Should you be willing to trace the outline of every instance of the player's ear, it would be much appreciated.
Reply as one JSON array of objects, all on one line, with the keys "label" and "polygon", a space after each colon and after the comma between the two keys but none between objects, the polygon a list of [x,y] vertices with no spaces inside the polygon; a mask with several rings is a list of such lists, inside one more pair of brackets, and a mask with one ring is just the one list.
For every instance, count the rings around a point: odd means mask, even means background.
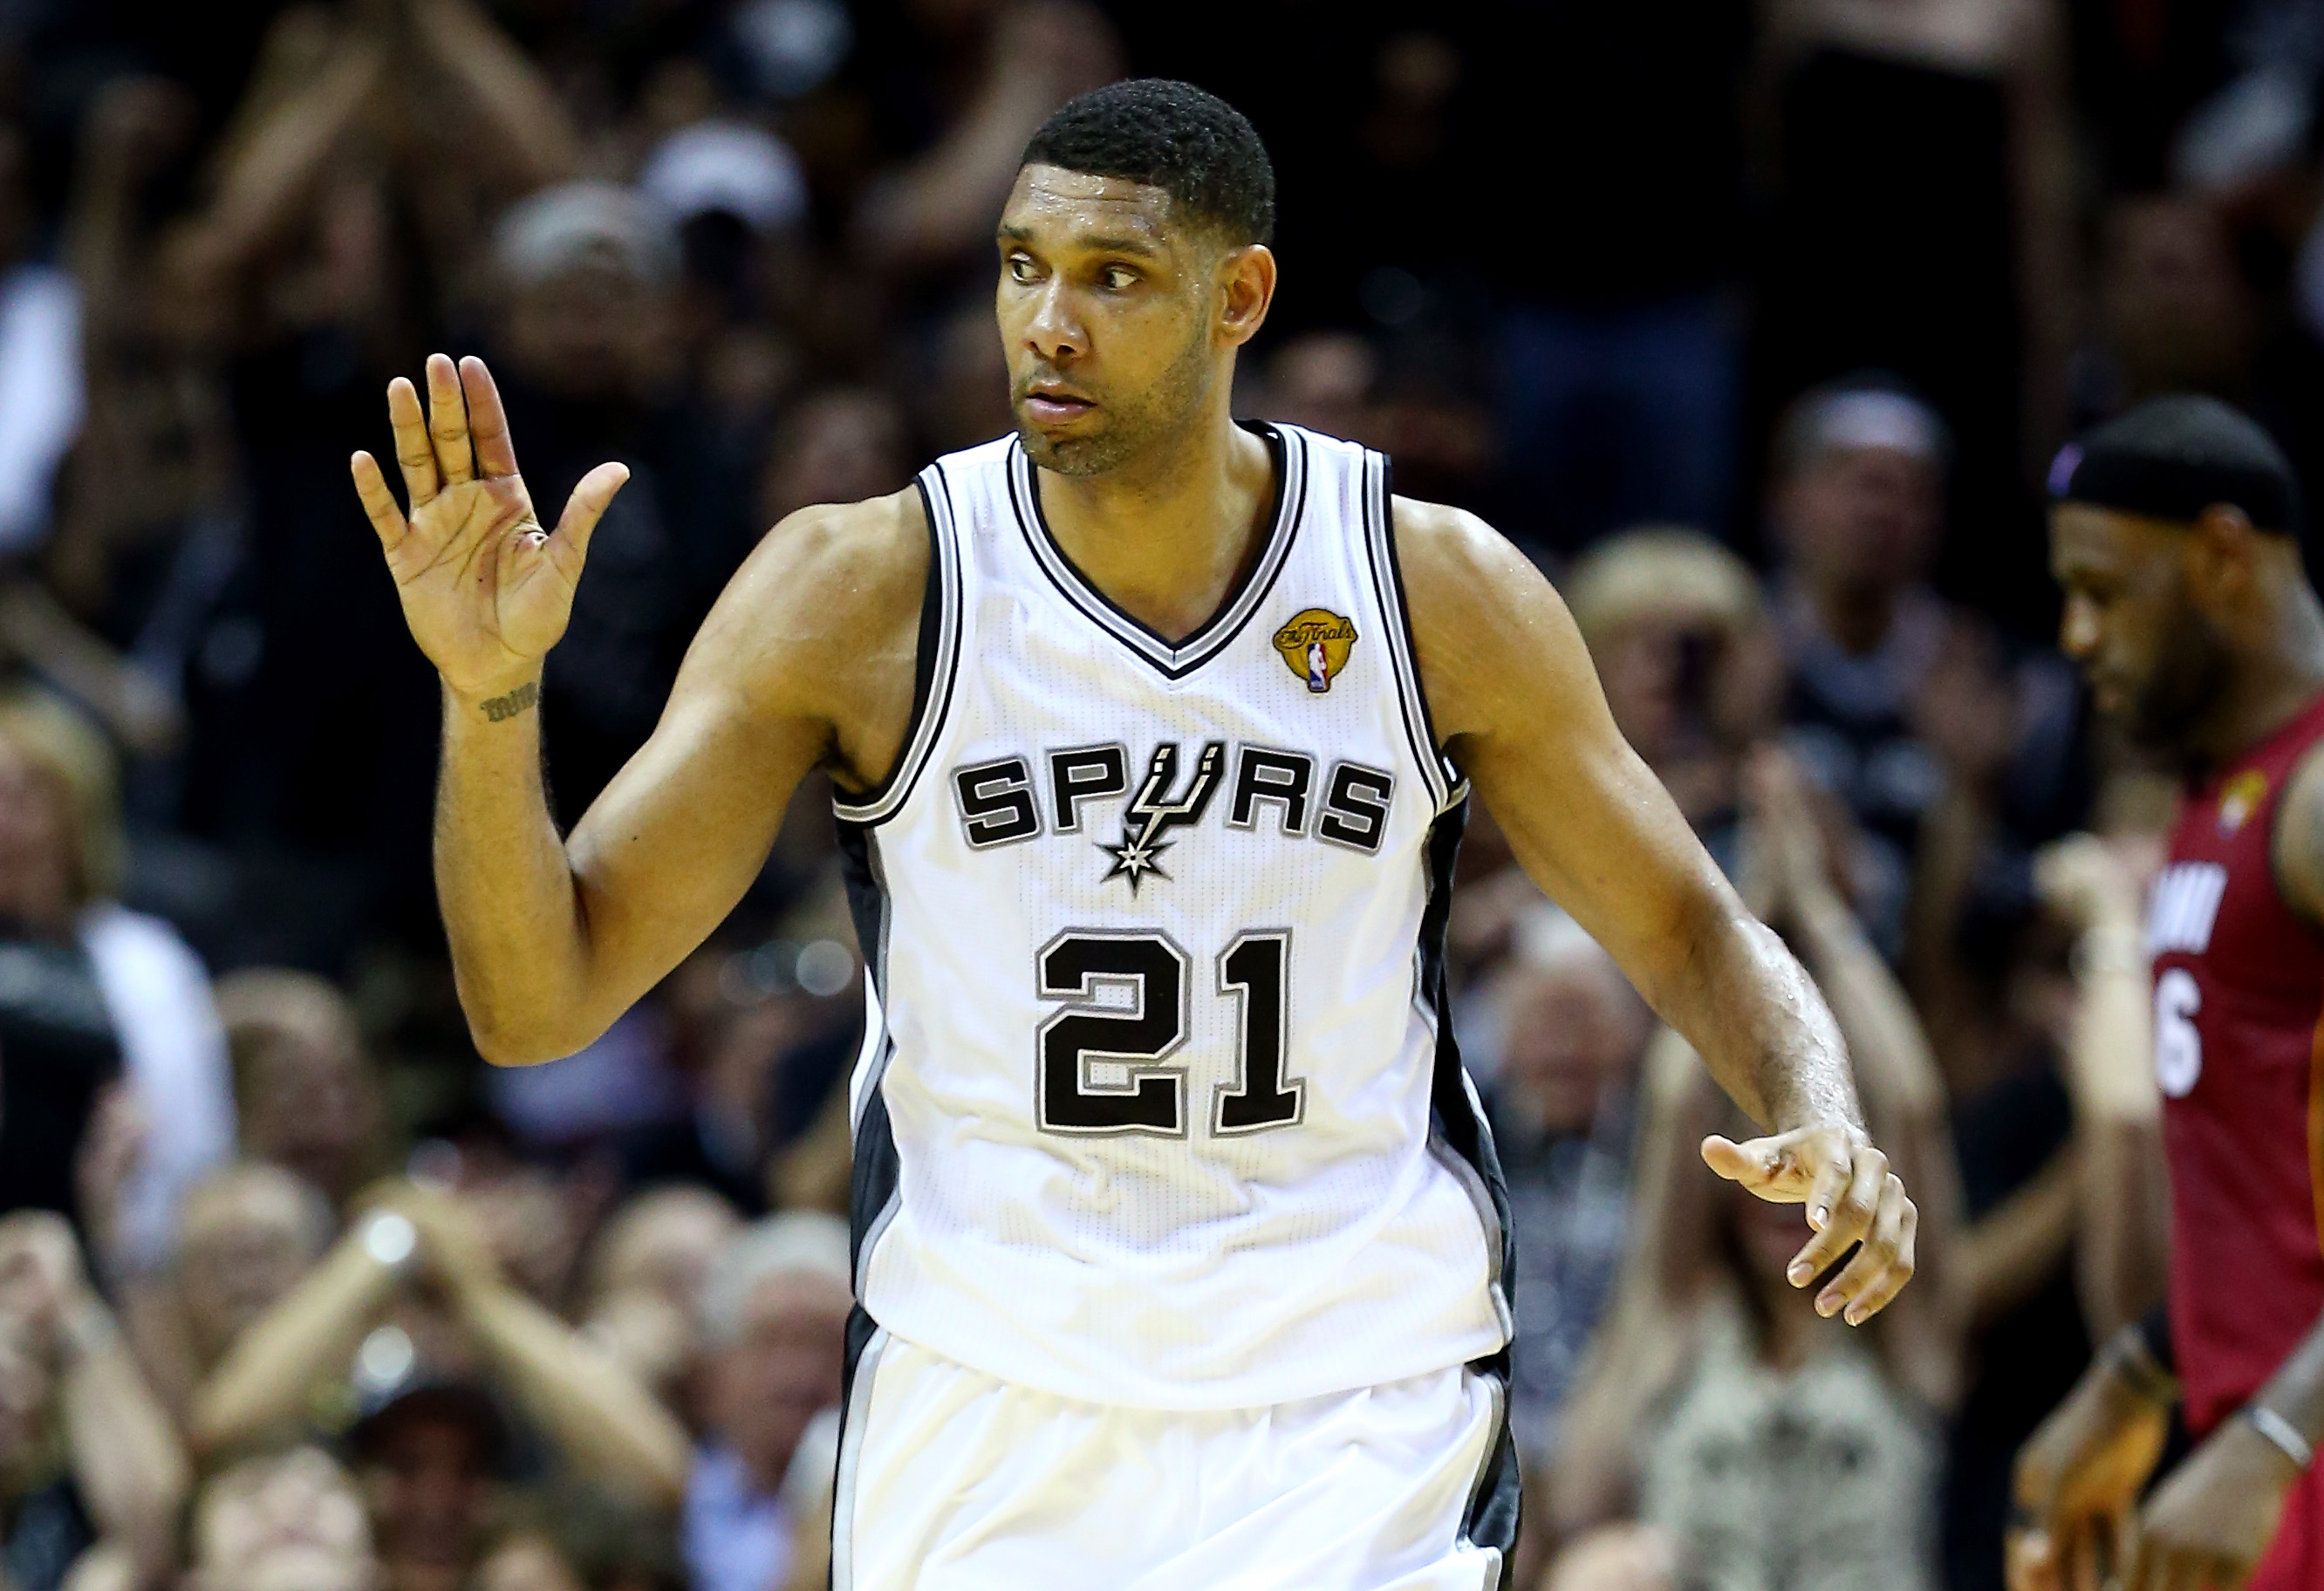
[{"label": "player's ear", "polygon": [[1228,249],[1220,261],[1219,271],[1221,295],[1221,332],[1231,345],[1240,345],[1254,336],[1265,321],[1277,284],[1277,263],[1271,250],[1259,244]]},{"label": "player's ear", "polygon": [[2219,503],[2204,510],[2192,523],[2185,563],[2190,590],[2199,604],[2212,612],[2243,598],[2261,578],[2259,535],[2242,509]]}]

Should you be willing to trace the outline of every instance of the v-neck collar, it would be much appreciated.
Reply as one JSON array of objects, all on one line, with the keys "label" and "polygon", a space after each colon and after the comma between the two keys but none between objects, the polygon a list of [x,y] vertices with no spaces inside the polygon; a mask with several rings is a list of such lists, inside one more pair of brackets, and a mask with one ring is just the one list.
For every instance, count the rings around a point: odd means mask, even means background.
[{"label": "v-neck collar", "polygon": [[1268,441],[1275,464],[1275,492],[1266,547],[1239,585],[1200,626],[1175,644],[1112,602],[1064,554],[1043,516],[1032,464],[1019,441],[1011,441],[1008,467],[1010,494],[1019,525],[1038,566],[1067,602],[1167,678],[1179,679],[1217,654],[1236,638],[1268,596],[1285,564],[1304,515],[1306,462],[1305,442],[1296,430],[1254,420],[1246,426]]}]

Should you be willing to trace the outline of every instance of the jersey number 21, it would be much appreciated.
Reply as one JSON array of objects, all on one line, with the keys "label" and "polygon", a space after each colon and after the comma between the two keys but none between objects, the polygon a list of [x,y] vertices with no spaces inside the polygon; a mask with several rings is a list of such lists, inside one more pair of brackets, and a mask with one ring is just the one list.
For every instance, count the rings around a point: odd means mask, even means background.
[{"label": "jersey number 21", "polygon": [[[1038,1124],[1045,1131],[1079,1135],[1136,1134],[1183,1136],[1187,1133],[1186,1073],[1170,1059],[1185,1044],[1190,1028],[1193,958],[1160,932],[1070,930],[1049,942],[1038,957],[1039,992],[1044,999],[1073,1001],[1042,1025],[1038,1035],[1037,1104]],[[1206,1126],[1213,1136],[1231,1136],[1296,1124],[1303,1114],[1304,1083],[1282,1076],[1287,1044],[1288,929],[1244,932],[1216,960],[1217,994],[1239,1003],[1236,1076],[1215,1089]],[[1091,1062],[1117,1062],[1120,1081],[1098,1081]],[[1097,1003],[1108,987],[1130,991],[1130,1005]]]}]

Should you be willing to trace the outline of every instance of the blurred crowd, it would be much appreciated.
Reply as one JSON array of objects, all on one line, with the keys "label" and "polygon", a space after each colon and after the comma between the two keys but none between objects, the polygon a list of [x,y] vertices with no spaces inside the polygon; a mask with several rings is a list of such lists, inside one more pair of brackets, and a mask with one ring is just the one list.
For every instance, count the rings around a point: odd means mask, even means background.
[{"label": "blurred crowd", "polygon": [[2324,482],[2324,0],[1479,0],[1458,6],[1256,0],[1234,8],[998,0],[0,0],[0,1588],[226,1591],[763,1591],[822,1586],[849,1273],[844,1073],[863,1002],[824,788],[810,786],[733,920],[597,1044],[543,1069],[493,1072],[468,1046],[434,911],[427,851],[438,703],[345,474],[355,446],[386,455],[382,389],[436,348],[492,359],[534,496],[552,504],[601,459],[628,464],[542,696],[555,802],[569,821],[648,734],[692,629],[759,534],[794,508],[897,490],[927,458],[1009,428],[989,232],[1029,133],[1067,97],[1128,71],[1192,78],[1250,115],[1278,163],[1284,290],[1238,382],[1240,407],[1387,447],[1404,492],[1481,510],[1547,568],[1576,613],[1619,722],[1740,887],[1823,983],[1857,1059],[1871,1122],[1922,1200],[1920,1280],[1864,1331],[1821,1320],[1782,1279],[1797,1216],[1722,1191],[1692,1150],[1732,1112],[1594,944],[1513,869],[1486,814],[1472,829],[1452,926],[1462,1035],[1510,1172],[1519,1258],[1512,1407],[1530,1478],[1517,1586],[1555,1591],[1997,1588],[2010,1455],[2110,1331],[2159,1297],[2164,1244],[2140,904],[2174,791],[2098,734],[2054,648],[2040,511],[2045,461],[2072,431],[2160,390],[2207,390],[2250,409]]}]

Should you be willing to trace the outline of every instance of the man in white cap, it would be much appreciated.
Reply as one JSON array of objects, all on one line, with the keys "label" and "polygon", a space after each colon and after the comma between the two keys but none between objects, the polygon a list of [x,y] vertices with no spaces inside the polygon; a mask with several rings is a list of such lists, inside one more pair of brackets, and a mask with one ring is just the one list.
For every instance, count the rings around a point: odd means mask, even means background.
[{"label": "man in white cap", "polygon": [[836,1440],[845,1323],[852,1300],[848,1228],[840,1219],[822,1213],[786,1212],[738,1233],[714,1264],[702,1287],[700,1328],[708,1356],[704,1383],[711,1444],[698,1453],[685,1504],[682,1545],[692,1582],[703,1591],[766,1591],[792,1577],[801,1555],[818,1551],[826,1520],[801,1516],[827,1504]]}]

